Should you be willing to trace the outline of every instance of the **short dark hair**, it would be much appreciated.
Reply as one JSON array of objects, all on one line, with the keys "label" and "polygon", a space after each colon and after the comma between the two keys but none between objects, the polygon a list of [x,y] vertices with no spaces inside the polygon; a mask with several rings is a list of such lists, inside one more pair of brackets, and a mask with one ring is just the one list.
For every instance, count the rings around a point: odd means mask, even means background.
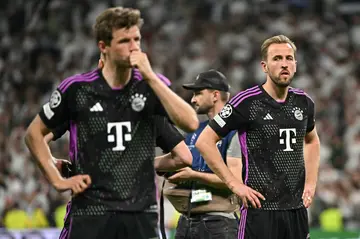
[{"label": "short dark hair", "polygon": [[229,92],[221,91],[220,92],[220,99],[224,102],[225,102],[229,101],[230,95],[230,93]]},{"label": "short dark hair", "polygon": [[211,92],[218,91],[220,95],[220,100],[223,102],[228,102],[230,98],[230,93],[225,91],[216,90],[212,89],[206,89]]},{"label": "short dark hair", "polygon": [[97,43],[98,41],[104,41],[106,45],[110,45],[110,43],[113,37],[113,30],[124,28],[128,29],[134,26],[142,27],[144,21],[141,17],[141,12],[137,9],[118,7],[108,8],[97,17],[95,24],[93,28]]}]

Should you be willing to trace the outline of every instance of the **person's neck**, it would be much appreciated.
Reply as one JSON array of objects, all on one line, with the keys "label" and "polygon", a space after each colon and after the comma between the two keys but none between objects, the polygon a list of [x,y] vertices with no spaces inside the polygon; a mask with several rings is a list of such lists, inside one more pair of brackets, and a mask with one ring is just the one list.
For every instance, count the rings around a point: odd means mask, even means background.
[{"label": "person's neck", "polygon": [[211,108],[207,114],[207,115],[210,121],[211,120],[216,116],[214,115],[216,115],[221,111],[224,106],[224,103],[220,101],[217,102],[213,105],[215,106]]},{"label": "person's neck", "polygon": [[275,100],[278,101],[285,101],[288,93],[288,90],[289,86],[285,87],[280,87],[273,83],[274,82],[270,79],[267,79],[266,83],[263,85],[263,89]]},{"label": "person's neck", "polygon": [[120,88],[126,85],[129,81],[131,77],[131,68],[123,68],[117,67],[111,64],[105,64],[102,70],[102,73],[109,86],[112,88]]}]

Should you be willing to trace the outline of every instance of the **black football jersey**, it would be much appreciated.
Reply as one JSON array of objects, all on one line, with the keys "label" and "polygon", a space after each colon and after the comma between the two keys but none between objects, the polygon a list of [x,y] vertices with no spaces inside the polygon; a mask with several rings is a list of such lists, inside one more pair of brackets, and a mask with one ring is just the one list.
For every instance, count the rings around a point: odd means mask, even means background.
[{"label": "black football jersey", "polygon": [[209,124],[218,135],[224,136],[232,130],[238,130],[240,143],[243,156],[243,179],[245,184],[258,191],[263,194],[266,199],[262,204],[262,208],[266,210],[281,210],[294,209],[303,207],[302,196],[305,179],[304,148],[304,138],[307,133],[313,130],[315,124],[314,109],[314,103],[311,99],[304,91],[290,87],[285,102],[278,102],[271,97],[261,86],[255,86],[237,94],[226,104],[222,110]]},{"label": "black football jersey", "polygon": [[[156,142],[156,146],[161,148],[162,149],[164,153],[168,153],[172,151],[173,148],[183,140],[184,140],[184,136],[177,130],[173,124],[171,124],[167,118],[163,116],[156,116],[155,120]],[[55,141],[63,136],[69,129],[69,127],[67,123],[64,124],[52,130],[53,136],[52,141]]]},{"label": "black football jersey", "polygon": [[[39,115],[48,128],[54,129],[68,123],[70,134],[70,146],[69,155],[73,164],[74,174],[89,174],[92,180],[92,185],[82,194],[72,198],[71,211],[73,215],[100,215],[107,211],[143,211],[156,204],[156,189],[154,180],[155,176],[153,162],[155,156],[156,136],[155,119],[157,115],[166,116],[165,111],[156,95],[150,87],[143,79],[139,71],[134,68],[129,83],[122,88],[113,89],[108,85],[99,69],[90,72],[73,76],[64,80],[52,94],[49,102],[44,105]],[[165,77],[159,74],[157,75],[165,84],[170,85],[170,81]]]}]

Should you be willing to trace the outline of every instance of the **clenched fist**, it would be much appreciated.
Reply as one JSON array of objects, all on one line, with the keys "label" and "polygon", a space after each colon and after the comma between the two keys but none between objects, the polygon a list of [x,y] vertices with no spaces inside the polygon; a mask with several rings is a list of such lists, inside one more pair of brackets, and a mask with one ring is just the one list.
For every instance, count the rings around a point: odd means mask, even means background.
[{"label": "clenched fist", "polygon": [[63,179],[60,181],[53,184],[55,185],[53,185],[57,191],[63,192],[64,191],[71,190],[74,196],[75,195],[83,192],[90,186],[91,182],[91,179],[89,175],[77,175],[67,179]]},{"label": "clenched fist", "polygon": [[130,65],[137,68],[145,79],[149,79],[154,72],[153,71],[151,67],[150,63],[146,54],[140,51],[132,51],[130,55]]}]

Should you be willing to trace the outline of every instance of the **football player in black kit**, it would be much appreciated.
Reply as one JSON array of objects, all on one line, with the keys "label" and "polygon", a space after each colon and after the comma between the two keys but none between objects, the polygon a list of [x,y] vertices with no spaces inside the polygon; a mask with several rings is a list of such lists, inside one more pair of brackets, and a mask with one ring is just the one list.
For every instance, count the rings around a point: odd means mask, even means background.
[{"label": "football player in black kit", "polygon": [[[157,116],[167,116],[180,128],[186,131],[194,131],[198,126],[198,119],[193,108],[168,88],[170,81],[162,75],[154,73],[146,55],[140,48],[142,19],[138,10],[118,7],[106,10],[97,17],[94,29],[99,48],[105,59],[104,67],[86,73],[75,75],[64,80],[52,94],[49,102],[45,104],[28,128],[25,139],[27,146],[52,185],[59,191],[71,190],[75,196],[72,197],[68,238],[157,238],[157,214],[152,212],[156,204],[156,194],[154,162],[156,137],[155,120]],[[64,124],[68,122],[70,134],[70,158],[73,164],[72,168],[75,176],[65,179],[60,174],[52,162],[52,157],[44,138],[50,131]]]},{"label": "football player in black kit", "polygon": [[[266,82],[243,91],[234,96],[214,118],[200,136],[196,145],[210,167],[228,186],[235,193],[243,200],[241,211],[239,234],[240,239],[264,238],[269,239],[305,239],[310,237],[308,223],[307,208],[311,205],[315,192],[320,156],[320,142],[315,126],[315,113],[313,100],[302,90],[293,88],[289,86],[296,71],[296,46],[287,36],[279,35],[265,40],[261,48],[262,59],[261,63],[262,69],[266,75]],[[235,178],[227,168],[215,146],[216,142],[230,131],[238,130],[243,157],[243,178],[244,184]],[[245,184],[253,189],[245,188]]]}]

